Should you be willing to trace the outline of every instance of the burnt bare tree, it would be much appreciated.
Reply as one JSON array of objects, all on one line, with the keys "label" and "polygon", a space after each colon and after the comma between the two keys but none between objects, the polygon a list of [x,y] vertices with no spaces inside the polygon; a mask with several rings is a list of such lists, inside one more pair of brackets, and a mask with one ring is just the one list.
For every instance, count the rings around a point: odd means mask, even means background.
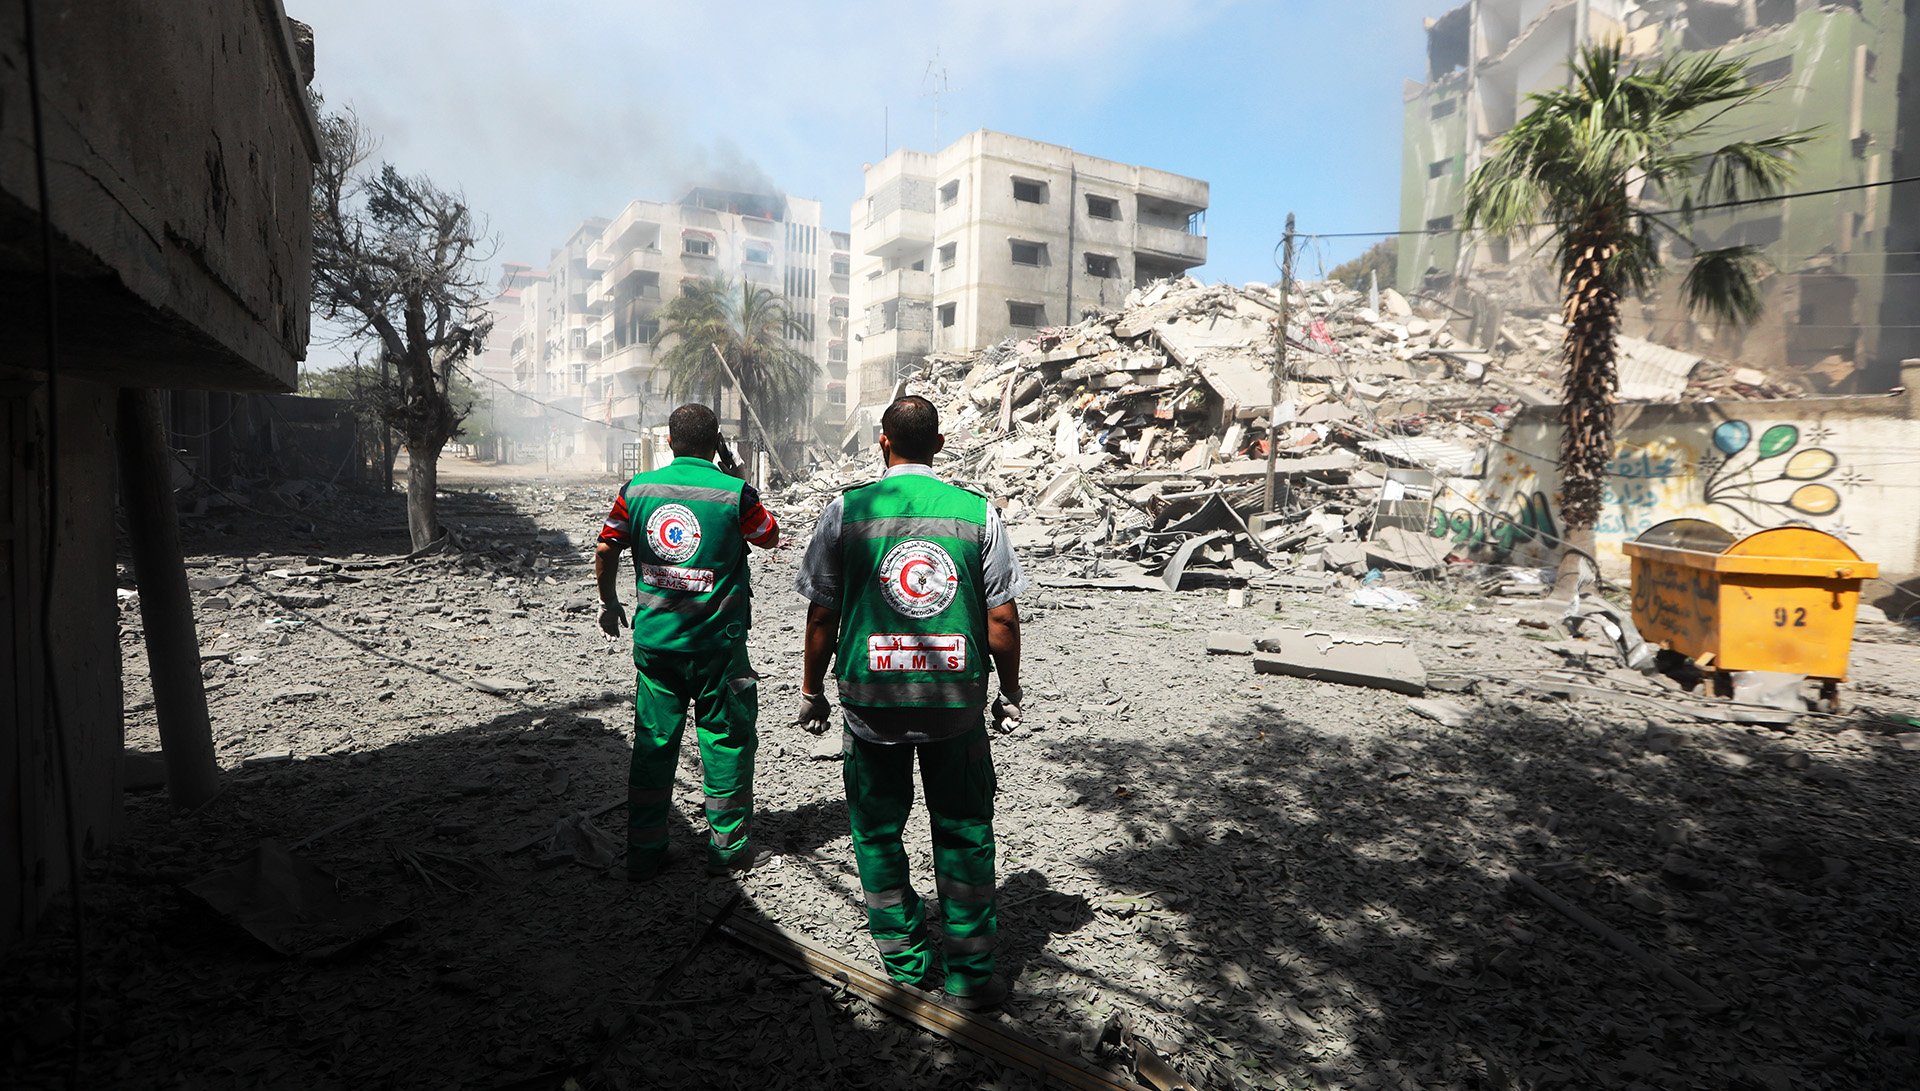
[{"label": "burnt bare tree", "polygon": [[369,391],[377,415],[401,438],[410,458],[407,479],[408,527],[413,549],[424,549],[444,535],[436,517],[437,463],[445,444],[458,433],[466,409],[455,402],[453,379],[457,366],[478,350],[491,325],[483,310],[483,228],[460,192],[441,189],[425,176],[406,176],[389,163],[371,167],[373,144],[351,110],[323,115],[324,157],[316,167],[313,195],[313,301],[319,314],[343,328],[342,338],[371,340],[381,356],[381,378]]}]

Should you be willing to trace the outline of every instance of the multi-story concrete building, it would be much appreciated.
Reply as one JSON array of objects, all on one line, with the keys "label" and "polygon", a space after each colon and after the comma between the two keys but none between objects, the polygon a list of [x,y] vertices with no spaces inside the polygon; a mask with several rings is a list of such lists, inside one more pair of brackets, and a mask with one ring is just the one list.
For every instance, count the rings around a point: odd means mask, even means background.
[{"label": "multi-story concrete building", "polygon": [[[690,281],[717,276],[767,289],[786,300],[795,317],[788,340],[819,365],[807,442],[836,441],[842,417],[835,404],[844,386],[845,250],[838,252],[841,340],[836,364],[833,331],[834,238],[846,243],[846,234],[822,232],[820,202],[787,196],[695,188],[677,202],[633,201],[613,219],[587,219],[553,255],[543,274],[504,266],[503,275],[516,277],[517,294],[495,299],[493,342],[506,345],[514,389],[527,397],[501,399],[520,402],[520,457],[543,457],[569,469],[619,469],[624,446],[665,421],[667,376],[656,365],[661,308]],[[737,419],[741,408],[730,392],[716,408],[725,420]]]},{"label": "multi-story concrete building", "polygon": [[1650,58],[1713,50],[1748,63],[1750,79],[1775,90],[1730,118],[1727,139],[1813,128],[1814,140],[1800,149],[1790,191],[1839,189],[1843,192],[1702,214],[1693,227],[1694,240],[1707,247],[1743,243],[1761,247],[1777,271],[1765,284],[1766,315],[1751,329],[1730,334],[1687,320],[1669,287],[1624,316],[1630,331],[1726,355],[1824,390],[1881,390],[1898,381],[1900,360],[1920,354],[1911,304],[1920,287],[1920,184],[1872,186],[1920,174],[1920,145],[1913,120],[1920,111],[1920,4],[1912,0],[1473,0],[1428,23],[1429,80],[1406,85],[1401,228],[1434,233],[1400,239],[1398,285],[1407,292],[1444,283],[1469,284],[1489,269],[1518,267],[1517,284],[1544,300],[1555,295],[1554,273],[1527,245],[1456,235],[1466,177],[1488,155],[1491,144],[1527,111],[1527,94],[1563,83],[1578,44],[1620,38],[1635,57]]},{"label": "multi-story concrete building", "polygon": [[1204,218],[1210,192],[1205,181],[1080,154],[1072,149],[979,129],[935,154],[903,149],[866,168],[864,195],[852,208],[852,366],[847,377],[849,406],[871,410],[931,352],[969,350],[1118,307],[1135,284],[1183,273],[1205,262]]}]

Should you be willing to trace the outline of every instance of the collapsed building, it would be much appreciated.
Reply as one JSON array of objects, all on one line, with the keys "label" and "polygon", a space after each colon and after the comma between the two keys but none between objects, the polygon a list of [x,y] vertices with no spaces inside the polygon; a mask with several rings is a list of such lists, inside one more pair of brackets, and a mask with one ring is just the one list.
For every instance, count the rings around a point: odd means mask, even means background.
[{"label": "collapsed building", "polygon": [[1426,80],[1405,87],[1401,229],[1415,233],[1399,240],[1397,286],[1403,293],[1439,292],[1463,308],[1486,296],[1505,303],[1537,304],[1557,298],[1556,270],[1523,239],[1469,238],[1457,233],[1467,176],[1487,157],[1494,142],[1528,111],[1528,94],[1565,83],[1567,64],[1581,44],[1623,40],[1630,56],[1652,58],[1716,52],[1747,63],[1750,82],[1775,88],[1729,120],[1728,139],[1811,130],[1814,138],[1799,150],[1791,191],[1826,191],[1815,197],[1701,213],[1691,231],[1701,246],[1758,246],[1776,271],[1763,284],[1764,318],[1748,329],[1732,331],[1690,318],[1672,288],[1623,311],[1628,332],[1740,362],[1826,393],[1883,391],[1899,383],[1899,361],[1920,355],[1910,304],[1920,281],[1920,185],[1885,185],[1920,174],[1920,145],[1912,135],[1920,108],[1920,9],[1907,0],[1474,0],[1427,22],[1429,69]]},{"label": "collapsed building", "polygon": [[[1277,285],[1205,286],[1185,278],[1132,291],[1121,310],[972,353],[936,355],[895,390],[927,396],[942,410],[946,471],[1003,503],[1015,542],[1083,586],[1174,590],[1201,582],[1376,580],[1437,573],[1457,564],[1492,565],[1544,592],[1531,570],[1550,564],[1560,550],[1557,411],[1564,329],[1554,313],[1508,314],[1491,330],[1435,301],[1410,301],[1392,288],[1365,293],[1334,283],[1296,284],[1285,306]],[[1802,520],[1848,536],[1897,580],[1920,574],[1920,546],[1911,537],[1916,498],[1869,469],[1920,443],[1912,395],[1822,399],[1758,370],[1623,336],[1617,457],[1598,534],[1603,573],[1623,575],[1619,545],[1664,518],[1697,515],[1740,529]],[[876,472],[868,454],[832,461],[817,450],[815,470],[789,499],[799,511]],[[1911,361],[1913,389],[1920,390],[1920,361]],[[1276,334],[1286,314],[1285,361]]]}]

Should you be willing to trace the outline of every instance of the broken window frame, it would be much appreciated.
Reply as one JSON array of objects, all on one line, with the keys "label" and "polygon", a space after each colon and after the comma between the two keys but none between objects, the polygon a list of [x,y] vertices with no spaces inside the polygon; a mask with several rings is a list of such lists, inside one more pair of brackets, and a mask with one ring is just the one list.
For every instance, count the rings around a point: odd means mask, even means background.
[{"label": "broken window frame", "polygon": [[959,179],[953,179],[939,187],[938,196],[940,207],[944,208],[951,207],[957,203],[960,183]]},{"label": "broken window frame", "polygon": [[951,269],[957,264],[957,242],[950,242],[939,246],[938,251],[939,268],[944,269]]},{"label": "broken window frame", "polygon": [[1100,279],[1116,279],[1121,276],[1119,259],[1113,255],[1089,252],[1085,256],[1086,272],[1088,276]]},{"label": "broken window frame", "polygon": [[[1040,268],[1048,264],[1047,243],[1020,239],[1009,239],[1011,264],[1025,267]],[[1022,247],[1030,248],[1033,260],[1029,261],[1021,259]]]},{"label": "broken window frame", "polygon": [[936,307],[936,319],[940,328],[951,328],[957,323],[957,304],[952,302],[940,304]]},{"label": "broken window frame", "polygon": [[1046,325],[1045,304],[1041,302],[1007,300],[1009,325],[1016,328],[1042,328]]},{"label": "broken window frame", "polygon": [[684,256],[690,256],[710,258],[714,257],[714,240],[692,236],[685,236],[682,241],[683,245],[682,252]]},{"label": "broken window frame", "polygon": [[[1118,221],[1122,218],[1121,207],[1118,199],[1089,193],[1086,195],[1087,215],[1092,219],[1111,221]],[[1107,212],[1099,211],[1102,206]]]},{"label": "broken window frame", "polygon": [[773,250],[771,244],[750,242],[743,245],[743,262],[752,264],[773,265]]},{"label": "broken window frame", "polygon": [[[1048,184],[1043,180],[1012,176],[1011,181],[1013,198],[1016,203],[1027,203],[1044,205],[1048,203]],[[1022,196],[1023,188],[1032,196]]]}]

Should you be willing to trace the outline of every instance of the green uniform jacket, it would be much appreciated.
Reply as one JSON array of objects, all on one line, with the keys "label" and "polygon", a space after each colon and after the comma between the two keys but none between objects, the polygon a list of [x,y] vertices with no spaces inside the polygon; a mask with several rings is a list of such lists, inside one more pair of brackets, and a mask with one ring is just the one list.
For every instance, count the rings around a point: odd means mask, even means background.
[{"label": "green uniform jacket", "polygon": [[740,508],[744,482],[720,471],[706,458],[680,457],[660,469],[636,475],[623,489],[636,570],[636,602],[632,625],[636,662],[643,652],[699,653],[735,647],[746,640],[751,616],[747,545],[740,531]]},{"label": "green uniform jacket", "polygon": [[979,708],[985,705],[989,660],[982,558],[987,502],[982,495],[925,475],[896,475],[843,493],[841,627],[837,658],[838,695],[843,704],[866,707]]}]

